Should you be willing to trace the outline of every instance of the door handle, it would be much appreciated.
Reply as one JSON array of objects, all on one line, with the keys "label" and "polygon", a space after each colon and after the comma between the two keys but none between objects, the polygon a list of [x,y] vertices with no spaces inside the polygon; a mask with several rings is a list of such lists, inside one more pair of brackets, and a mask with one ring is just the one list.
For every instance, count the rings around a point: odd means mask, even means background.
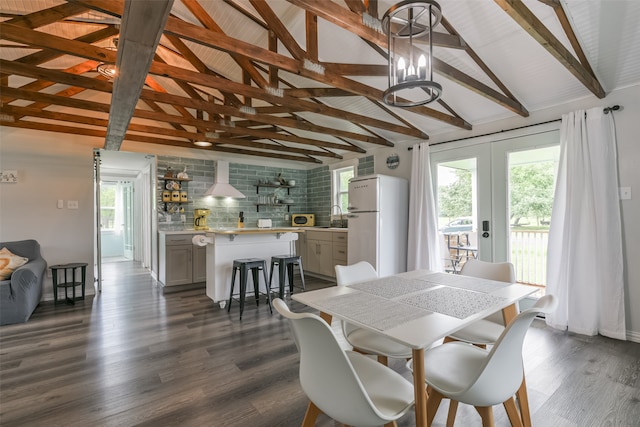
[{"label": "door handle", "polygon": [[484,220],[483,222],[482,220],[482,229],[483,231],[482,236],[483,238],[487,238],[489,237],[489,233],[490,225],[488,220]]}]

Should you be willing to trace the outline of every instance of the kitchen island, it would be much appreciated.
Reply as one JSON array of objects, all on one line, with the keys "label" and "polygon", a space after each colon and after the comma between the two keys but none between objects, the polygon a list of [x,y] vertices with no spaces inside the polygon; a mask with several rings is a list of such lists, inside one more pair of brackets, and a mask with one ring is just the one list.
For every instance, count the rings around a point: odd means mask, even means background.
[{"label": "kitchen island", "polygon": [[[228,299],[231,286],[232,267],[234,259],[247,258],[260,258],[265,259],[269,268],[271,256],[278,255],[295,255],[295,242],[298,238],[298,233],[304,232],[304,228],[286,227],[280,228],[230,228],[210,229],[205,233],[204,240],[199,244],[206,244],[206,292],[207,296],[224,308]],[[260,287],[261,291],[266,292],[265,286],[261,283]],[[277,281],[277,271],[273,279]]]}]

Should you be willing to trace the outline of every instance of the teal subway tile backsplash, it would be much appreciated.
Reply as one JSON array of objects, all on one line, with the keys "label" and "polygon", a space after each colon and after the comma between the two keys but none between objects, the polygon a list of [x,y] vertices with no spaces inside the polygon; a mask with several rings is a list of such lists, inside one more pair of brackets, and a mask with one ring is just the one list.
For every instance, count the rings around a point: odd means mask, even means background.
[{"label": "teal subway tile backsplash", "polygon": [[[207,220],[208,227],[236,227],[240,210],[244,213],[246,227],[256,227],[258,219],[272,219],[274,227],[291,225],[290,214],[295,213],[314,213],[307,199],[308,194],[309,172],[305,170],[233,163],[229,163],[229,183],[245,195],[245,199],[229,199],[205,197],[204,193],[214,183],[216,162],[212,160],[193,159],[168,156],[157,156],[159,230],[193,228],[193,211],[197,208],[208,208],[211,213]],[[184,207],[184,222],[180,221],[181,216],[179,212],[172,214],[166,211],[161,197],[165,182],[162,178],[169,166],[177,173],[182,171],[186,165],[190,181],[183,183],[183,187],[188,193],[189,202],[175,206]],[[295,181],[294,185],[288,188],[272,187],[256,187],[259,182],[275,181],[280,174],[286,181]],[[271,196],[277,199],[292,199],[293,203],[289,205],[277,204],[258,206],[261,196]],[[167,203],[167,208],[174,206]],[[327,168],[327,179],[330,184]],[[171,222],[166,221],[170,218]]]},{"label": "teal subway tile backsplash", "polygon": [[[316,225],[323,226],[330,226],[331,186],[331,173],[327,165],[308,170],[253,165],[238,163],[229,163],[229,182],[246,196],[244,199],[228,199],[205,197],[204,194],[214,182],[217,161],[166,156],[157,156],[159,229],[193,228],[193,212],[195,208],[208,208],[211,212],[207,222],[210,227],[236,227],[238,215],[241,210],[244,214],[246,227],[256,227],[258,219],[271,219],[274,227],[291,225],[290,215],[294,213],[312,213],[316,215]],[[168,166],[176,173],[183,171],[185,167],[191,181],[186,182],[183,187],[189,192],[189,202],[181,205],[184,209],[185,222],[181,222],[179,212],[172,215],[165,212],[161,197],[165,182],[162,179]],[[357,170],[358,176],[374,174],[374,156],[367,156],[359,159]],[[265,186],[257,187],[258,183],[272,182],[277,180],[280,175],[286,181],[296,181],[293,187],[273,187]],[[265,201],[265,197],[293,200],[290,205],[278,204],[258,205]],[[165,220],[170,217],[171,224]]]}]

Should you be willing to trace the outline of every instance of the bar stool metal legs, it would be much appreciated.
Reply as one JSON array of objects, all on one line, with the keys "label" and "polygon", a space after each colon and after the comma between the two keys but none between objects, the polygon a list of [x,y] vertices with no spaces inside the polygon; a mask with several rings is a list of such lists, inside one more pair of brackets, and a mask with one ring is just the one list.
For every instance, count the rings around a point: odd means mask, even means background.
[{"label": "bar stool metal legs", "polygon": [[293,293],[294,283],[294,278],[293,271],[295,265],[298,266],[302,284],[302,290],[305,290],[305,282],[302,264],[302,260],[300,256],[282,255],[271,257],[271,269],[268,288],[271,290],[273,274],[275,267],[277,264],[279,276],[279,297],[284,299],[284,287],[286,278],[288,278],[289,288],[290,293]]},{"label": "bar stool metal legs", "polygon": [[234,259],[233,266],[231,285],[227,311],[230,312],[231,304],[234,294],[235,281],[236,277],[236,272],[240,270],[240,288],[238,297],[240,306],[240,318],[241,320],[244,309],[248,275],[251,271],[254,289],[254,295],[257,307],[259,304],[259,297],[260,293],[259,286],[259,271],[262,270],[265,285],[267,288],[266,296],[270,311],[272,313],[270,290],[267,280],[266,265],[266,261],[258,258]]}]

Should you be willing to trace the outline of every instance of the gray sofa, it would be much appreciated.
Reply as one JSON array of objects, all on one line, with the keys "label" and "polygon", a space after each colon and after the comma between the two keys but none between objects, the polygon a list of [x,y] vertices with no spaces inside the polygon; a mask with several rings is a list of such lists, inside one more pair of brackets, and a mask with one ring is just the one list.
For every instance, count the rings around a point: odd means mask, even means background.
[{"label": "gray sofa", "polygon": [[15,254],[30,259],[27,263],[14,271],[9,280],[0,281],[0,325],[18,323],[27,321],[41,300],[43,291],[43,282],[47,266],[46,262],[41,255],[39,242],[32,240],[24,240],[11,242],[0,242],[0,249],[5,247]]}]

